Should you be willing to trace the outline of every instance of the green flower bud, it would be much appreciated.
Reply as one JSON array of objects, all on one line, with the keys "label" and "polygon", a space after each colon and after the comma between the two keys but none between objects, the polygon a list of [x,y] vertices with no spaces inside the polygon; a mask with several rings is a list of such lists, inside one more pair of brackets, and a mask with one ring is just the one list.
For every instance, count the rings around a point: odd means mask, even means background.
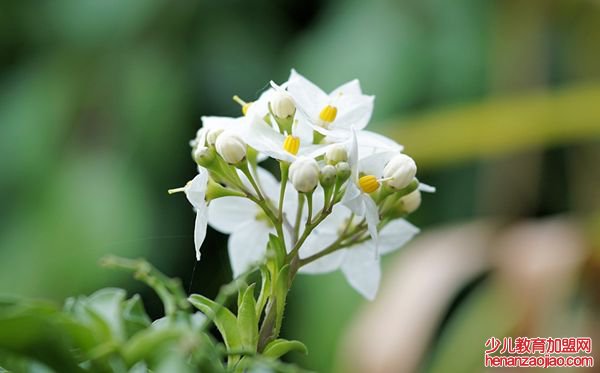
[{"label": "green flower bud", "polygon": [[346,162],[339,162],[335,167],[337,172],[337,176],[338,182],[343,182],[347,180],[350,176],[351,174],[351,170],[350,165]]},{"label": "green flower bud", "polygon": [[192,153],[192,157],[197,164],[205,168],[209,168],[214,161],[216,156],[214,147],[209,147],[200,146],[193,149]]},{"label": "green flower bud", "polygon": [[336,179],[337,171],[335,167],[331,165],[326,165],[321,169],[320,176],[320,182],[324,189],[330,187],[334,184]]}]

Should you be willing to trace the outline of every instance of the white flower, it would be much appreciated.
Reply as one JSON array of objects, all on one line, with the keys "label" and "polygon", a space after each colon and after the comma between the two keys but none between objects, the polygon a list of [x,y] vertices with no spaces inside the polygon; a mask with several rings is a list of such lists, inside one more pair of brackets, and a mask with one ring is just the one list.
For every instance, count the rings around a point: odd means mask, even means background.
[{"label": "white flower", "polygon": [[305,134],[296,131],[297,126],[292,126],[292,134],[285,135],[274,129],[261,118],[255,116],[250,119],[249,128],[245,137],[247,144],[258,151],[278,160],[289,162],[293,161],[300,156],[305,156],[314,158],[326,152],[328,145],[315,145],[307,138]]},{"label": "white flower", "polygon": [[315,189],[319,182],[319,166],[315,159],[307,157],[298,157],[291,165],[289,169],[289,177],[292,184],[293,184],[297,191],[306,193],[311,192]]},{"label": "white flower", "polygon": [[[351,146],[349,157],[351,169],[352,170],[350,179],[346,186],[346,190],[342,199],[342,203],[358,216],[365,218],[367,223],[369,232],[373,240],[376,242],[378,237],[377,226],[379,222],[379,217],[378,208],[374,201],[369,194],[377,190],[380,184],[379,180],[383,172],[383,168],[392,156],[393,153],[387,152],[374,154],[358,160],[358,149],[356,135],[353,130]],[[360,176],[361,171],[366,175]]]},{"label": "white flower", "polygon": [[294,70],[292,70],[287,86],[288,91],[295,101],[298,110],[313,129],[323,134],[343,139],[349,137],[351,128],[362,129],[368,124],[372,113],[374,97],[363,95],[358,80],[353,80],[337,88],[328,94]]},{"label": "white flower", "polygon": [[206,191],[208,183],[208,172],[206,169],[199,167],[198,169],[199,173],[193,180],[189,182],[182,188],[170,190],[169,193],[183,191],[196,212],[196,216],[194,234],[194,240],[196,255],[196,259],[199,261],[201,257],[200,249],[206,236],[207,222],[207,214],[208,212],[206,200]]},{"label": "white flower", "polygon": [[417,171],[417,166],[412,158],[404,154],[397,154],[386,164],[383,170],[383,177],[387,179],[386,183],[396,189],[401,189],[409,185],[415,176]]},{"label": "white flower", "polygon": [[225,131],[219,135],[216,141],[215,145],[217,152],[227,163],[231,164],[235,164],[241,161],[245,158],[246,154],[246,144],[235,132],[231,131]]},{"label": "white flower", "polygon": [[[359,243],[324,256],[301,268],[299,273],[312,274],[326,273],[340,269],[352,287],[369,300],[373,300],[378,290],[381,275],[380,260],[380,255],[384,255],[400,248],[420,231],[404,219],[398,219],[390,222],[382,228],[379,237],[378,247],[379,255],[374,257],[375,243],[371,240]],[[300,257],[304,259],[319,252],[337,240],[340,233],[346,225],[352,212],[343,206],[336,206],[329,217],[322,222],[312,233],[300,250]]]},{"label": "white flower", "polygon": [[[270,233],[275,233],[275,229],[259,206],[244,197],[223,197],[210,202],[208,209],[208,223],[216,230],[226,234],[230,234],[228,242],[228,249],[230,261],[234,277],[238,276],[246,271],[256,264],[263,260]],[[257,179],[265,196],[277,207],[280,183],[267,171],[259,167],[256,173]],[[295,214],[297,203],[297,196],[294,191],[286,192],[284,205],[286,214]],[[247,179],[242,178],[243,182],[248,183]]]}]

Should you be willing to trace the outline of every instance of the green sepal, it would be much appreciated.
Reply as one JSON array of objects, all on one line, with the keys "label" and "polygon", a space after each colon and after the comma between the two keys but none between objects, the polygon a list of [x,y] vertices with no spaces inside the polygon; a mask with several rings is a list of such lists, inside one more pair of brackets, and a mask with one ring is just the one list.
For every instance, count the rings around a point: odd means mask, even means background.
[{"label": "green sepal", "polygon": [[215,181],[211,178],[209,178],[206,193],[206,201],[210,201],[218,198],[231,196],[240,197],[245,197],[245,194],[239,191],[237,191],[227,187],[225,187]]}]

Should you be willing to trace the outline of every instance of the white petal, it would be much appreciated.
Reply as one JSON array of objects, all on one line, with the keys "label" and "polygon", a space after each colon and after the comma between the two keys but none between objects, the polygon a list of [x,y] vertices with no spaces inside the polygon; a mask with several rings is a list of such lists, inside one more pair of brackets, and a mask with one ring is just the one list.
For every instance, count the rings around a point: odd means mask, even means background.
[{"label": "white petal", "polygon": [[384,226],[379,233],[379,239],[378,241],[380,253],[383,255],[396,250],[403,246],[415,236],[419,232],[418,228],[403,219],[398,219],[392,221]]},{"label": "white petal", "polygon": [[377,253],[378,247],[378,235],[377,226],[380,220],[377,206],[373,200],[370,196],[365,194],[362,197],[365,207],[365,214],[364,216],[367,222],[368,230],[370,235],[375,243],[376,251]]},{"label": "white petal", "polygon": [[357,138],[356,131],[352,129],[352,137],[350,145],[349,158],[349,162],[351,167],[352,173],[352,180],[356,181],[357,183],[358,179],[358,151]]},{"label": "white petal", "polygon": [[397,143],[393,140],[387,137],[368,130],[362,130],[357,132],[357,136],[359,151],[361,157],[367,156],[371,154],[378,153],[384,151],[391,151],[400,152],[403,150],[403,146]]},{"label": "white petal", "polygon": [[266,248],[268,241],[269,234],[271,231],[265,224],[259,223],[250,223],[239,227],[230,235],[228,243],[228,250],[234,278],[240,275],[250,269],[255,265],[263,260],[266,252]]},{"label": "white petal", "polygon": [[206,236],[207,226],[207,215],[205,209],[199,209],[196,213],[195,225],[194,232],[194,241],[197,261],[201,260],[201,253],[200,249]]},{"label": "white petal", "polygon": [[365,208],[362,197],[362,193],[358,187],[352,182],[348,182],[346,188],[344,195],[342,198],[341,203],[357,215],[363,217],[365,214]]},{"label": "white petal", "polygon": [[261,118],[265,117],[269,112],[268,105],[275,91],[273,88],[269,88],[260,95],[258,99],[251,103],[246,114],[247,117],[257,116]]},{"label": "white petal", "polygon": [[358,95],[342,95],[336,101],[336,105],[338,108],[338,114],[332,125],[336,127],[340,127],[348,129],[353,128],[360,130],[367,126],[373,112],[374,96]]},{"label": "white petal", "polygon": [[345,257],[346,251],[345,249],[342,249],[329,254],[322,257],[308,264],[300,269],[299,272],[305,274],[320,274],[332,272],[339,269]]},{"label": "white petal", "polygon": [[288,82],[287,89],[294,100],[298,109],[304,112],[304,113],[309,119],[313,120],[317,119],[321,109],[329,103],[329,96],[313,83],[298,73],[293,69]]},{"label": "white petal", "polygon": [[378,178],[383,175],[383,170],[385,166],[389,161],[389,160],[399,153],[395,152],[390,152],[389,151],[370,155],[366,157],[360,159],[358,167],[359,171],[368,175],[373,175]]},{"label": "white petal", "polygon": [[346,95],[362,95],[362,91],[360,85],[359,79],[355,79],[343,84],[334,90],[330,93],[330,97],[336,98],[339,94]]},{"label": "white petal", "polygon": [[326,234],[337,235],[345,226],[352,213],[347,207],[337,204],[333,209],[329,216],[313,230],[320,234]]},{"label": "white petal", "polygon": [[369,300],[373,300],[377,292],[379,286],[381,275],[380,262],[366,246],[360,245],[348,249],[344,261],[341,267],[343,273],[350,284],[354,288],[362,295]]},{"label": "white petal", "polygon": [[418,189],[421,191],[429,193],[434,193],[436,192],[436,188],[432,186],[428,185],[424,183],[419,183],[419,185]]},{"label": "white petal", "polygon": [[208,207],[208,222],[213,228],[223,233],[229,234],[233,232],[241,225],[255,220],[256,216],[260,210],[252,201],[242,197],[223,197],[211,201]]},{"label": "white petal", "polygon": [[185,194],[188,200],[196,209],[200,209],[201,207],[206,205],[205,199],[205,195],[208,181],[208,172],[206,169],[199,167],[198,170],[199,174],[195,176],[193,180],[186,185],[184,189]]},{"label": "white petal", "polygon": [[244,139],[248,145],[255,149],[276,159],[292,162],[295,158],[294,156],[283,149],[283,144],[285,139],[283,135],[272,128],[263,120],[255,116],[250,119],[249,128],[245,135]]}]

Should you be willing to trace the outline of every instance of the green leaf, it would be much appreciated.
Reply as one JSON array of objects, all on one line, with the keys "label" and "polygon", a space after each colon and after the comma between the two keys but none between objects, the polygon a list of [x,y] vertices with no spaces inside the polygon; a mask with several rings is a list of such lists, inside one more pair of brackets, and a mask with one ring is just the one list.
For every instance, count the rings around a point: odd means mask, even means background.
[{"label": "green leaf", "polygon": [[225,307],[199,294],[193,294],[188,299],[190,303],[201,311],[212,320],[223,337],[225,344],[229,350],[240,348],[242,345],[237,323],[237,319],[233,313]]},{"label": "green leaf", "polygon": [[184,329],[175,327],[171,328],[151,329],[146,329],[138,333],[134,336],[125,344],[121,350],[122,355],[127,365],[130,367],[143,360],[150,360],[160,354],[160,352],[164,350],[166,346],[175,341],[178,340],[187,333]]},{"label": "green leaf", "polygon": [[254,296],[255,283],[247,287],[247,288],[243,294],[241,302],[238,309],[238,314],[237,323],[242,345],[245,349],[254,350],[255,352],[258,340],[258,321],[256,313],[256,304]]},{"label": "green leaf", "polygon": [[130,337],[151,325],[151,320],[147,315],[142,302],[140,296],[137,294],[122,304],[122,317],[124,322],[126,334]]},{"label": "green leaf", "polygon": [[275,333],[276,337],[281,327],[282,317],[285,307],[286,302],[286,298],[289,290],[289,265],[285,265],[280,271],[277,277],[275,287],[275,292],[277,300],[277,305],[276,303],[278,317],[276,318]]},{"label": "green leaf", "polygon": [[294,350],[302,352],[304,354],[308,354],[307,348],[302,342],[294,340],[276,339],[268,344],[264,350],[263,355],[270,358],[277,359],[287,353]]},{"label": "green leaf", "polygon": [[67,372],[80,372],[81,370],[78,366],[78,362],[72,352],[74,347],[72,337],[63,327],[65,317],[55,308],[46,304],[27,304],[3,307],[0,308],[0,350],[12,352],[44,364],[56,371]]},{"label": "green leaf", "polygon": [[257,318],[259,318],[266,304],[268,298],[269,292],[271,285],[271,277],[269,272],[265,265],[261,265],[260,269],[261,275],[261,287],[259,297],[256,306],[256,312]]},{"label": "green leaf", "polygon": [[274,234],[270,234],[268,243],[267,248],[268,257],[275,261],[275,268],[280,268],[284,265],[286,257],[286,251],[284,246],[280,239]]}]

